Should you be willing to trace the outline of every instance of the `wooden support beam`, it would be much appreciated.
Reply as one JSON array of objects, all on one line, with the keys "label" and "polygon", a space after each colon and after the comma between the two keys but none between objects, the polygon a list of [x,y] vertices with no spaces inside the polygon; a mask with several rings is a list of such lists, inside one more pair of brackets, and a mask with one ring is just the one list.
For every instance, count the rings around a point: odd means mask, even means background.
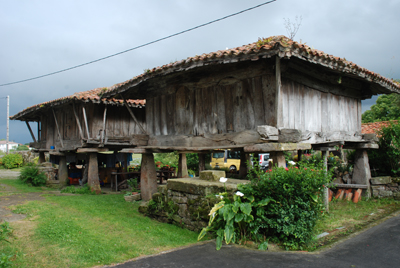
[{"label": "wooden support beam", "polygon": [[90,136],[88,124],[87,119],[85,107],[82,107],[84,119],[85,126],[87,135],[87,141],[91,140],[90,139]]},{"label": "wooden support beam", "polygon": [[305,143],[265,143],[261,144],[255,144],[247,146],[244,146],[244,150],[245,152],[254,153],[273,152],[282,151],[287,151],[306,150],[311,149],[311,144]]},{"label": "wooden support beam", "polygon": [[73,106],[73,110],[76,121],[79,131],[81,140],[83,141],[84,137],[80,122],[79,118],[76,111],[75,104],[73,103],[72,102]]},{"label": "wooden support beam", "polygon": [[38,142],[37,141],[35,137],[28,121],[25,121],[26,124],[29,130],[31,135],[34,142]]},{"label": "wooden support beam", "polygon": [[105,136],[106,121],[107,107],[108,106],[105,106],[103,116],[103,123],[100,142],[102,144],[104,144]]},{"label": "wooden support beam", "polygon": [[367,142],[363,142],[355,143],[357,142],[351,143],[347,143],[347,141],[343,147],[343,149],[379,149],[379,145],[375,143]]},{"label": "wooden support beam", "polygon": [[65,147],[63,145],[63,141],[60,131],[56,116],[53,108],[52,111],[54,118],[57,130],[61,145],[61,147]]},{"label": "wooden support beam", "polygon": [[97,153],[102,152],[106,152],[110,150],[107,148],[101,147],[103,148],[79,148],[77,149],[77,153],[92,153],[96,152]]},{"label": "wooden support beam", "polygon": [[278,127],[278,128],[283,126],[283,113],[282,108],[283,110],[282,102],[281,83],[281,61],[279,55],[275,55],[275,73],[276,83],[275,102],[275,115],[277,119],[277,123],[276,127]]},{"label": "wooden support beam", "polygon": [[120,95],[123,100],[123,102],[125,106],[128,110],[128,111],[135,122],[139,127],[143,133],[147,135],[148,134],[146,130],[143,127],[137,120],[134,114],[131,109],[128,105],[125,99],[121,93]]}]

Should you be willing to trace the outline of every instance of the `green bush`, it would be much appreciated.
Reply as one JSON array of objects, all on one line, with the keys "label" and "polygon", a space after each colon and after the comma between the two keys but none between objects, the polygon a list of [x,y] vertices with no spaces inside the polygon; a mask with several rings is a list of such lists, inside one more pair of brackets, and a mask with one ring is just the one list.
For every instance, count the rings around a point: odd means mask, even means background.
[{"label": "green bush", "polygon": [[30,184],[34,186],[41,186],[46,185],[47,178],[45,174],[44,173],[40,173],[38,167],[34,165],[29,165],[24,167],[21,171],[19,178],[21,181],[27,184]]},{"label": "green bush", "polygon": [[398,176],[400,172],[400,164],[399,166],[400,158],[400,124],[392,122],[388,127],[382,128],[379,132],[379,142],[378,140],[379,149],[375,150],[369,150],[368,153],[370,166],[372,171],[376,173],[371,175],[376,176],[387,175],[394,176]]},{"label": "green bush", "polygon": [[307,166],[301,163],[299,167],[283,168],[273,168],[264,173],[256,168],[252,169],[249,174],[250,183],[238,185],[238,196],[230,197],[225,193],[220,194],[224,199],[213,207],[210,213],[210,224],[200,233],[199,240],[207,232],[214,233],[217,237],[217,250],[220,246],[224,237],[227,243],[246,240],[261,242],[260,248],[266,248],[266,244],[269,239],[276,240],[285,248],[296,249],[301,249],[304,244],[311,240],[316,221],[323,213],[323,186],[328,182],[330,175],[325,173],[320,164]]},{"label": "green bush", "polygon": [[22,155],[18,154],[9,154],[4,156],[3,155],[2,161],[3,165],[8,169],[17,168],[21,166],[23,162],[23,158]]}]

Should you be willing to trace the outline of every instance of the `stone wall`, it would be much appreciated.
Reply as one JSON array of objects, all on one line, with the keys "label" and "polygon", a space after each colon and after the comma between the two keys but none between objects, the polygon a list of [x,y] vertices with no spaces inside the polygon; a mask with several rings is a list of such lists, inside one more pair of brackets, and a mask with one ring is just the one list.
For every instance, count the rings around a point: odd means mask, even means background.
[{"label": "stone wall", "polygon": [[381,198],[386,197],[392,197],[398,200],[400,200],[400,188],[399,184],[400,182],[400,178],[393,178],[388,176],[386,177],[375,177],[370,179],[371,189],[372,196],[375,197]]},{"label": "stone wall", "polygon": [[[167,185],[162,185],[158,186],[158,192],[153,195],[152,200],[143,204],[139,207],[139,211],[162,222],[167,222],[175,224],[194,231],[199,231],[208,224],[209,216],[208,214],[213,206],[221,200],[216,195],[223,192],[233,193],[237,191],[237,185],[240,183],[247,183],[248,181],[232,179],[228,179],[227,183],[222,183],[214,179],[208,174],[203,177],[201,173],[199,178],[191,178],[169,179]],[[214,176],[219,179],[220,175]]]},{"label": "stone wall", "polygon": [[48,162],[44,162],[40,164],[39,164],[38,168],[40,173],[44,173],[46,175],[47,179],[46,185],[51,188],[58,188],[60,187],[60,183],[59,180],[56,179],[55,174],[55,170],[52,166],[52,163]]}]

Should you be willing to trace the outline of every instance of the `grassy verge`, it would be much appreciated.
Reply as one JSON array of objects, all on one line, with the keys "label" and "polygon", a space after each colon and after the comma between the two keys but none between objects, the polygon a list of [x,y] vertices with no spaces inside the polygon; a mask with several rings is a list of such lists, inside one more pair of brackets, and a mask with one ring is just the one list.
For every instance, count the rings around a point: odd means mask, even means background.
[{"label": "grassy verge", "polygon": [[14,238],[10,238],[11,243],[0,244],[0,251],[12,256],[12,262],[14,267],[87,267],[122,262],[129,259],[155,253],[196,242],[198,234],[172,225],[160,223],[145,217],[137,212],[138,204],[126,203],[122,195],[97,195],[52,196],[46,195],[46,201],[34,201],[14,207],[14,211],[22,211],[30,216],[27,220],[10,223],[14,231]]},{"label": "grassy verge", "polygon": [[363,229],[385,217],[395,212],[400,210],[400,202],[392,199],[371,199],[367,201],[361,201],[356,204],[352,202],[342,201],[337,201],[331,202],[329,207],[330,212],[325,214],[318,222],[315,229],[315,234],[318,235],[324,233],[329,233],[329,234],[315,241],[309,245],[308,250],[312,251],[331,244],[353,233]]}]

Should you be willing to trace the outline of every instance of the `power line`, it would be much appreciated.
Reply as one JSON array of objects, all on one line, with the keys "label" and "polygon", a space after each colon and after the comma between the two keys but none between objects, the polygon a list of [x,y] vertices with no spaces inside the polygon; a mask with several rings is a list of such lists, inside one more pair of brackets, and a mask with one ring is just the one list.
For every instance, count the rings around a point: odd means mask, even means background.
[{"label": "power line", "polygon": [[128,52],[134,50],[165,40],[194,30],[226,19],[246,12],[260,7],[272,3],[278,0],[271,0],[249,8],[243,10],[223,17],[203,24],[197,26],[159,39],[137,46],[117,53],[88,62],[71,67],[43,75],[22,80],[3,84],[0,84],[0,87],[29,81],[49,76],[63,72],[78,68],[87,65],[94,63]]}]

